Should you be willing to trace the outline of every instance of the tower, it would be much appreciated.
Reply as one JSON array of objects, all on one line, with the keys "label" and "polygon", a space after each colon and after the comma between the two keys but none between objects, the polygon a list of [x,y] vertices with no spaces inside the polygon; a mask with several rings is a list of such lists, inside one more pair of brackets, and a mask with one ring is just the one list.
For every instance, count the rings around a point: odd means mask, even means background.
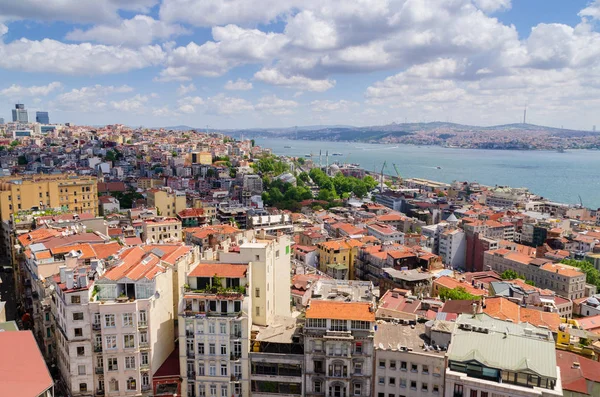
[{"label": "tower", "polygon": [[523,120],[523,124],[526,124],[526,118],[527,110],[525,107],[524,111]]}]

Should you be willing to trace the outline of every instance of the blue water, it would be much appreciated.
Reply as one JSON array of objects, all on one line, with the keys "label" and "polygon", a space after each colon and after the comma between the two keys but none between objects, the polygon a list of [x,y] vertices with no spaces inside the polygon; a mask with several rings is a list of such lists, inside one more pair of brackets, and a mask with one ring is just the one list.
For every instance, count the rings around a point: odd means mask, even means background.
[{"label": "blue water", "polygon": [[[380,172],[383,162],[387,161],[386,174],[395,175],[394,162],[403,178],[415,177],[450,183],[455,180],[464,181],[475,181],[485,185],[506,185],[514,187],[527,187],[533,192],[554,201],[572,204],[579,203],[578,194],[582,198],[584,206],[595,209],[600,207],[600,151],[586,150],[575,150],[562,153],[550,151],[518,151],[455,149],[435,146],[389,145],[337,142],[284,140],[282,139],[256,139],[257,145],[271,148],[276,155],[303,156],[309,153],[314,154],[313,160],[318,162],[319,150],[323,153],[322,161],[325,165],[325,151],[329,151],[329,161],[357,163],[367,170]],[[330,156],[334,152],[340,152],[343,156]]]}]

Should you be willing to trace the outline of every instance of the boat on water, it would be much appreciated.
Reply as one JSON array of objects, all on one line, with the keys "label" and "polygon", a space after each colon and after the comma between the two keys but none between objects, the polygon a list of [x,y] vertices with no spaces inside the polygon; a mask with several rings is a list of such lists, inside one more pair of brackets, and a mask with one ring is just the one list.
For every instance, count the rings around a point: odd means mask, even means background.
[{"label": "boat on water", "polygon": [[560,148],[556,150],[558,151],[556,152],[561,153],[566,153],[566,150],[564,148]]},{"label": "boat on water", "polygon": [[436,169],[440,169],[443,167],[439,166],[436,166]]},{"label": "boat on water", "polygon": [[342,154],[343,153],[335,152],[331,154],[333,155],[331,156],[341,156]]},{"label": "boat on water", "polygon": [[305,154],[305,157],[311,157],[314,155],[310,154]]},{"label": "boat on water", "polygon": [[293,148],[290,146],[284,146],[284,148],[288,148],[286,149]]}]

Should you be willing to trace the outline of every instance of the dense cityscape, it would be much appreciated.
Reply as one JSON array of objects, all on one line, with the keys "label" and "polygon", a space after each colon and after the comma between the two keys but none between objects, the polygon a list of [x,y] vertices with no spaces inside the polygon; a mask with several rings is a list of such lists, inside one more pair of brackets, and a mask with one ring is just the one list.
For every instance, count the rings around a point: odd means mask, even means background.
[{"label": "dense cityscape", "polygon": [[344,164],[333,156],[291,157],[277,155],[252,141],[215,132],[133,128],[119,124],[96,127],[51,123],[50,114],[38,111],[34,122],[23,104],[14,106],[12,122],[1,123],[0,218],[2,222],[1,262],[0,346],[4,359],[0,361],[0,394],[26,396],[329,396],[417,397],[600,396],[600,210],[548,201],[525,188],[486,186],[467,181],[447,183],[403,176],[395,163],[396,176],[364,170],[359,164]]}]

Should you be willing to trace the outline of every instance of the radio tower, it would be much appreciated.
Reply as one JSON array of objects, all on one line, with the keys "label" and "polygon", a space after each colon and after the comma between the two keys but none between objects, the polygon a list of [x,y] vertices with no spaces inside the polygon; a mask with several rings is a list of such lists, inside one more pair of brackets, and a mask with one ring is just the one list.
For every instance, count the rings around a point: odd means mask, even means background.
[{"label": "radio tower", "polygon": [[525,107],[524,111],[523,120],[523,124],[526,124],[526,116],[527,110]]}]

